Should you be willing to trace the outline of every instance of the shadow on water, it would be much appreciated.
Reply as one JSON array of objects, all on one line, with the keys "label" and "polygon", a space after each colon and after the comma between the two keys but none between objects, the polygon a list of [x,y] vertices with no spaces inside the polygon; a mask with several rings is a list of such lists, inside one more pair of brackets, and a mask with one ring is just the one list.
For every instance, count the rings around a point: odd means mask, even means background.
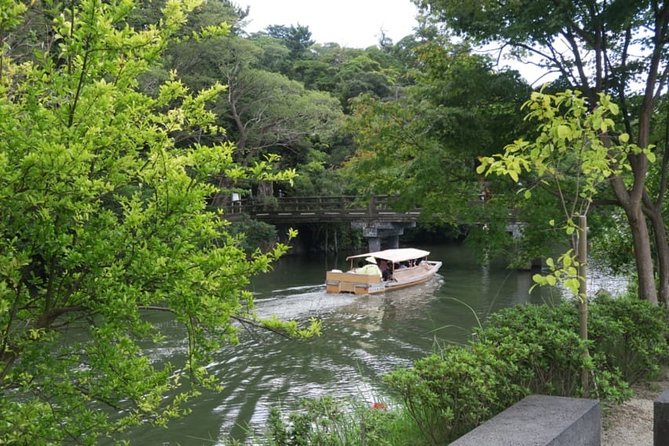
[{"label": "shadow on water", "polygon": [[[278,262],[273,271],[254,280],[251,290],[255,293],[257,311],[262,316],[276,315],[285,319],[321,318],[323,336],[309,341],[291,341],[265,333],[243,333],[239,345],[227,347],[217,355],[209,370],[218,377],[225,388],[219,393],[207,392],[192,402],[190,415],[171,423],[168,429],[137,429],[129,438],[138,444],[175,445],[221,444],[228,435],[243,439],[247,433],[243,425],[257,431],[262,430],[271,406],[292,407],[299,399],[325,396],[358,396],[370,401],[382,397],[381,376],[397,367],[410,366],[413,361],[429,353],[438,345],[466,343],[473,327],[499,309],[528,302],[537,303],[561,299],[555,290],[537,288],[530,296],[531,272],[507,270],[502,263],[478,266],[469,251],[459,246],[425,247],[432,252],[430,258],[444,262],[440,275],[428,283],[379,296],[328,295],[324,291],[324,271],[329,268],[347,269],[343,259],[287,257]],[[184,340],[174,338],[172,354],[178,354]],[[156,357],[170,356],[170,349],[156,350]]]}]

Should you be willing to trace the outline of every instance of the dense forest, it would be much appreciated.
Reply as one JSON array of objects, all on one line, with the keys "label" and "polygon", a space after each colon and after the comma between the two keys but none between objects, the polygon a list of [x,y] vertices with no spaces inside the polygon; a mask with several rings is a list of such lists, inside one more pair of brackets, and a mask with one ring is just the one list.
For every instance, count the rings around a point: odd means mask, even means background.
[{"label": "dense forest", "polygon": [[[370,48],[346,48],[334,43],[315,43],[307,26],[274,25],[254,34],[244,31],[248,11],[227,0],[128,0],[34,1],[0,0],[0,367],[0,443],[27,444],[38,437],[49,443],[93,444],[99,438],[147,421],[163,426],[201,386],[217,386],[203,366],[213,350],[236,339],[235,322],[255,324],[294,336],[312,336],[320,327],[254,319],[248,281],[289,249],[282,243],[262,245],[277,236],[274,229],[248,219],[231,225],[221,218],[233,192],[246,199],[270,203],[279,196],[354,195],[364,200],[374,195],[393,195],[398,210],[421,207],[421,225],[463,232],[484,259],[502,254],[518,265],[544,255],[579,232],[578,218],[588,215],[590,255],[611,268],[634,275],[640,299],[669,305],[669,248],[667,234],[669,163],[669,5],[658,0],[563,2],[556,8],[551,1],[415,0],[421,11],[417,31],[396,43],[384,37]],[[173,314],[190,342],[186,360],[177,370],[154,367],[142,352],[146,341],[159,342],[161,331],[142,316],[151,310]],[[519,72],[497,64],[502,53],[539,67],[556,80],[530,86]],[[579,282],[570,267],[574,257],[565,254],[551,276]],[[509,212],[526,224],[522,239],[508,238],[506,226]],[[62,342],[68,326],[77,332],[76,339]],[[177,389],[185,389],[169,400],[162,396]]]}]

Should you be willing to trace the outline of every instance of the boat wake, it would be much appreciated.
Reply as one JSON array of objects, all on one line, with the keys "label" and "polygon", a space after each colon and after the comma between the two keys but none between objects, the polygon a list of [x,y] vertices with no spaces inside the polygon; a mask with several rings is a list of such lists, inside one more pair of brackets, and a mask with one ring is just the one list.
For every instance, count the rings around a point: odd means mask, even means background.
[{"label": "boat wake", "polygon": [[[355,296],[351,295],[333,295],[324,293],[324,284],[319,286],[297,287],[289,289],[276,291],[271,299],[256,299],[256,312],[259,317],[265,318],[273,316],[277,316],[281,319],[301,319],[314,316],[318,316],[332,311],[350,304],[355,301]],[[287,291],[299,291],[306,288],[307,292],[288,294],[281,294]]]}]

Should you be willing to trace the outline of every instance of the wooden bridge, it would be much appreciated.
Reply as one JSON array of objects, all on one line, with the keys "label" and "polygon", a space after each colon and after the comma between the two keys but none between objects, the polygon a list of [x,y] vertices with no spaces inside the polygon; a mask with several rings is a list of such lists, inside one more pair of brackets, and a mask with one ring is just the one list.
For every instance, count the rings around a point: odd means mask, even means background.
[{"label": "wooden bridge", "polygon": [[301,196],[299,197],[272,197],[267,201],[242,199],[231,203],[225,210],[226,217],[233,219],[235,215],[246,214],[256,219],[276,224],[320,223],[335,222],[353,222],[363,220],[372,220],[382,222],[415,223],[420,214],[420,210],[416,209],[406,212],[397,212],[392,209],[392,196],[375,196],[367,199],[356,196]]},{"label": "wooden bridge", "polygon": [[[381,240],[387,248],[398,248],[398,240],[406,228],[415,227],[421,211],[417,208],[406,212],[393,211],[393,196],[374,196],[370,198],[355,196],[299,196],[297,197],[269,197],[263,200],[257,199],[241,199],[232,201],[224,210],[226,219],[231,220],[246,214],[254,219],[277,225],[295,225],[313,223],[350,223],[352,228],[362,230],[363,236],[368,240],[370,251],[377,251],[381,249]],[[515,238],[519,237],[523,230],[524,224],[518,221],[515,212],[509,212],[508,232]],[[479,205],[484,202],[478,201],[472,205]]]},{"label": "wooden bridge", "polygon": [[417,209],[406,212],[396,212],[391,208],[393,196],[375,196],[367,199],[356,196],[301,196],[299,197],[271,197],[267,200],[234,200],[225,210],[225,217],[233,221],[237,215],[248,215],[255,219],[278,225],[295,225],[311,223],[350,223],[352,228],[362,230],[363,236],[367,239],[370,251],[380,251],[383,245],[388,248],[397,248],[399,244],[399,236],[403,234],[406,228],[415,227],[421,211]]}]

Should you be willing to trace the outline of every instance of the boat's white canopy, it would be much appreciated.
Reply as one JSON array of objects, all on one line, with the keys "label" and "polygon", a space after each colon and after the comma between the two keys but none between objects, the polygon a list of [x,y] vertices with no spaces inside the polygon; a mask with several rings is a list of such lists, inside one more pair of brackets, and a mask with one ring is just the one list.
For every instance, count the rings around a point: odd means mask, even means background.
[{"label": "boat's white canopy", "polygon": [[399,249],[391,249],[375,252],[371,252],[347,257],[347,260],[370,257],[370,256],[375,258],[389,261],[395,263],[422,258],[428,256],[431,252],[413,248],[401,248]]}]

